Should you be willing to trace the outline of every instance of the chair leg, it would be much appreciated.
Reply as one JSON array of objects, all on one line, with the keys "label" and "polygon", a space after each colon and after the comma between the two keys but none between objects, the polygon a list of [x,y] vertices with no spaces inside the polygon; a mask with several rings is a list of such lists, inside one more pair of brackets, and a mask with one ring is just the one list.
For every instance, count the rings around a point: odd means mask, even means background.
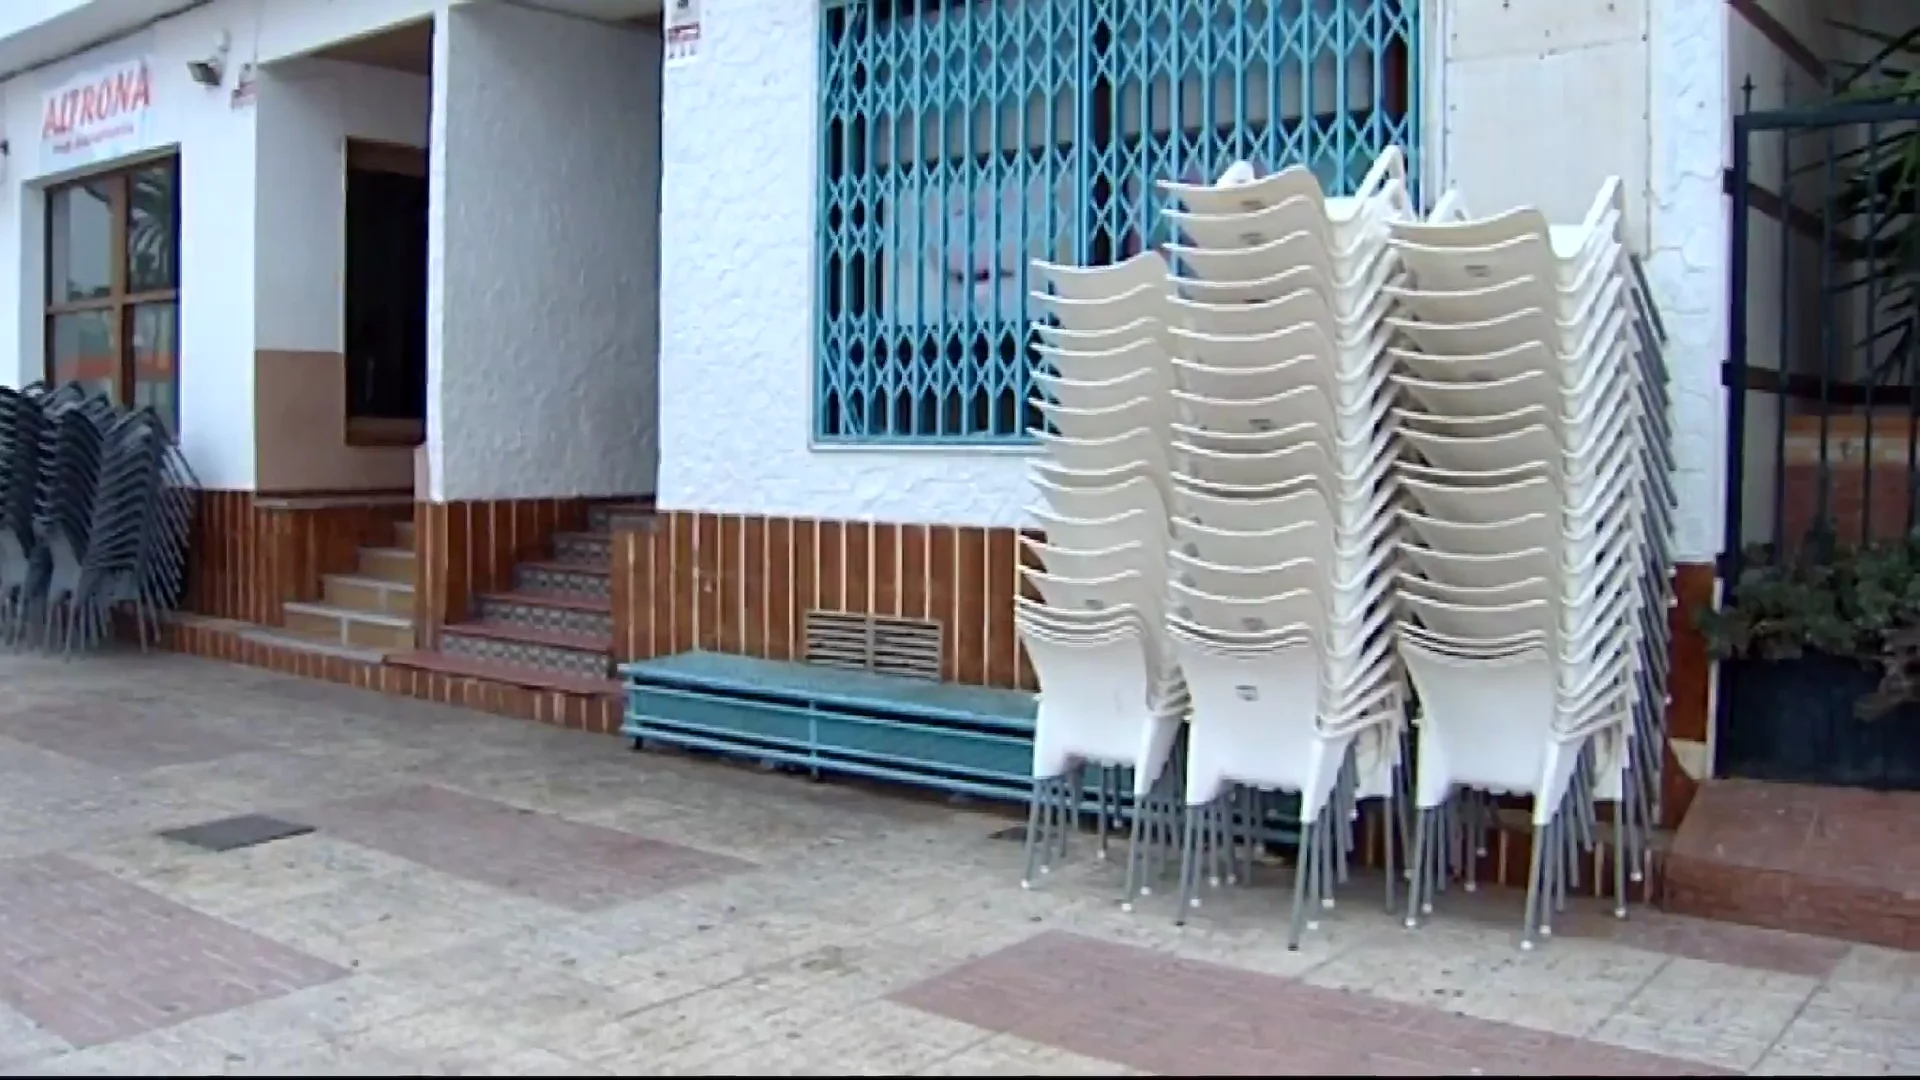
[{"label": "chair leg", "polygon": [[1030,807],[1024,844],[1025,867],[1021,883],[1023,890],[1031,888],[1040,853],[1040,840],[1043,829],[1042,821],[1045,778],[1036,777],[1033,781],[1030,799]]}]

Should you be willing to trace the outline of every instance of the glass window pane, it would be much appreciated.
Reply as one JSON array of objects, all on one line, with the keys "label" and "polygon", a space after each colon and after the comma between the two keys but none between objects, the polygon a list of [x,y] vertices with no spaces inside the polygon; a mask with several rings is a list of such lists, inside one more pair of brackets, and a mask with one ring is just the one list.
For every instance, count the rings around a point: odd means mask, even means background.
[{"label": "glass window pane", "polygon": [[79,312],[55,316],[50,320],[49,335],[51,346],[50,381],[57,384],[77,382],[116,400],[119,382],[120,354],[112,309]]},{"label": "glass window pane", "polygon": [[131,331],[134,369],[133,388],[135,407],[151,407],[159,414],[170,432],[178,433],[178,308],[174,301],[139,305],[131,313]]},{"label": "glass window pane", "polygon": [[48,295],[51,302],[75,301],[108,296],[111,291],[112,275],[114,218],[111,207],[111,180],[96,180],[64,187],[48,193],[49,264]]},{"label": "glass window pane", "polygon": [[178,247],[176,177],[173,162],[138,169],[129,175],[129,213],[127,247],[128,292],[137,293],[177,287],[177,257]]}]

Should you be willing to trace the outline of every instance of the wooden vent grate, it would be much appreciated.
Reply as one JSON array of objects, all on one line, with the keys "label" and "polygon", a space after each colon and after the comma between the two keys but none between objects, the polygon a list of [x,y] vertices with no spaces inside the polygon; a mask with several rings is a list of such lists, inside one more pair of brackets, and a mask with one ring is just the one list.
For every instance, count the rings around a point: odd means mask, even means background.
[{"label": "wooden vent grate", "polygon": [[805,613],[805,662],[823,666],[935,681],[941,677],[942,627],[938,622],[856,613],[810,610]]}]

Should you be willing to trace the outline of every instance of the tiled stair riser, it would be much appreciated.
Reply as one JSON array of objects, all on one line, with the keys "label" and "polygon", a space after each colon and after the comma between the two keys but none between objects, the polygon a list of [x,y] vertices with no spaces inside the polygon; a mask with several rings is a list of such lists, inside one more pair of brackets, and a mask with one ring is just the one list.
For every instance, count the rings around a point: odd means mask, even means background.
[{"label": "tiled stair riser", "polygon": [[441,632],[440,649],[444,653],[492,663],[503,664],[549,672],[597,678],[612,677],[612,659],[603,651],[580,650],[543,643],[501,640],[491,637],[469,636],[458,626],[448,626]]},{"label": "tiled stair riser", "polygon": [[611,611],[588,610],[509,599],[483,598],[480,605],[479,617],[485,621],[543,631],[612,639],[614,621]]},{"label": "tiled stair riser", "polygon": [[555,560],[604,566],[611,561],[611,536],[604,533],[562,533],[553,536],[552,545]]},{"label": "tiled stair riser", "polygon": [[607,569],[561,567],[553,565],[522,564],[516,567],[514,573],[516,589],[522,591],[549,592],[604,599],[611,599],[611,579]]},{"label": "tiled stair riser", "polygon": [[619,529],[645,529],[650,527],[655,517],[655,510],[648,504],[596,504],[589,510],[589,531],[606,534]]}]

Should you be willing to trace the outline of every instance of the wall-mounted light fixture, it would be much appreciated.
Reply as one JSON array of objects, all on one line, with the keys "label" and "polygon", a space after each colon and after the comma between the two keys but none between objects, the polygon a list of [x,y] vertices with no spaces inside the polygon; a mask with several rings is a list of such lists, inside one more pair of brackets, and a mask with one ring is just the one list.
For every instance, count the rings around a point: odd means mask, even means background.
[{"label": "wall-mounted light fixture", "polygon": [[224,30],[215,49],[210,55],[203,59],[189,61],[187,66],[190,77],[197,83],[208,88],[218,88],[223,84],[227,59],[230,49],[230,37]]}]

